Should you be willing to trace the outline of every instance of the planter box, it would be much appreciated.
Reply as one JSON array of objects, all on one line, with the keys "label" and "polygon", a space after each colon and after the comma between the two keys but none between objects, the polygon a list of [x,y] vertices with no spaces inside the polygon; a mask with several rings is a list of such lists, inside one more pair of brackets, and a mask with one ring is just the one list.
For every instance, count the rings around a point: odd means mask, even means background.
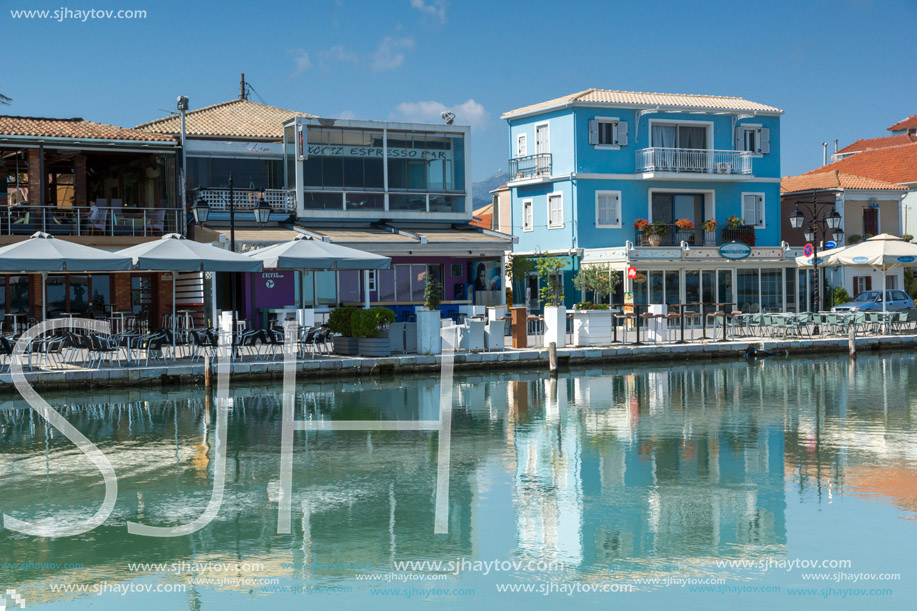
[{"label": "planter box", "polygon": [[358,338],[358,352],[359,356],[368,357],[386,357],[391,356],[392,351],[391,346],[391,341],[389,337],[380,337],[376,338]]},{"label": "planter box", "polygon": [[558,307],[548,306],[544,308],[544,345],[548,346],[551,342],[555,343],[557,348],[565,347],[566,343],[566,308],[563,306]]},{"label": "planter box", "polygon": [[432,311],[417,309],[416,314],[417,321],[416,325],[417,329],[417,352],[420,354],[438,354],[442,353],[440,312],[437,310]]},{"label": "planter box", "polygon": [[573,318],[573,343],[577,346],[607,346],[612,344],[612,313],[608,310],[582,310],[572,312]]},{"label": "planter box", "polygon": [[332,340],[333,344],[333,353],[340,355],[357,355],[358,352],[359,338],[346,337],[340,336],[333,336]]}]

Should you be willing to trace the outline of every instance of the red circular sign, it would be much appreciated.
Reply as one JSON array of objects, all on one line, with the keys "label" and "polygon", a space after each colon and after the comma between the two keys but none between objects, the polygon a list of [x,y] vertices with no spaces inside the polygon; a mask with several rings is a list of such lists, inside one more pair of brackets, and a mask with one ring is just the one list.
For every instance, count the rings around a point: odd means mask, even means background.
[{"label": "red circular sign", "polygon": [[810,257],[813,255],[814,249],[812,244],[810,243],[806,243],[808,244],[805,244],[803,249],[803,253],[805,257]]}]

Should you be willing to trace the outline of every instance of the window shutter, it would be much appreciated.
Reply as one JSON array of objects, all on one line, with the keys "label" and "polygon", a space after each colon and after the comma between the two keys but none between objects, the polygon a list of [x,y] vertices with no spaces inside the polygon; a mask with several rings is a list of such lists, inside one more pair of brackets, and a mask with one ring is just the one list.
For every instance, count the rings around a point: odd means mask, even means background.
[{"label": "window shutter", "polygon": [[765,227],[764,214],[764,201],[762,196],[755,196],[756,225],[760,227]]},{"label": "window shutter", "polygon": [[872,290],[871,281],[872,280],[871,276],[866,276],[865,279],[865,290],[867,291]]},{"label": "window shutter", "polygon": [[[616,194],[612,196],[612,200],[611,205],[612,205],[611,216],[613,224],[617,225],[621,225],[621,212],[620,197]],[[624,125],[626,126],[626,122]],[[626,130],[625,135],[626,137]]]},{"label": "window shutter", "polygon": [[756,225],[758,216],[757,213],[756,196],[752,195],[744,195],[743,200],[742,217],[746,224],[751,225]]},{"label": "window shutter", "polygon": [[761,128],[760,133],[759,143],[760,153],[764,154],[768,154],[770,152],[769,135],[769,128]]},{"label": "window shutter", "polygon": [[628,123],[625,121],[620,121],[617,125],[617,144],[620,146],[624,146],[628,145]]},{"label": "window shutter", "polygon": [[589,145],[597,145],[599,137],[598,132],[598,121],[594,119],[589,121]]},{"label": "window shutter", "polygon": [[740,151],[744,150],[744,128],[740,126],[736,128],[735,135],[735,150]]}]

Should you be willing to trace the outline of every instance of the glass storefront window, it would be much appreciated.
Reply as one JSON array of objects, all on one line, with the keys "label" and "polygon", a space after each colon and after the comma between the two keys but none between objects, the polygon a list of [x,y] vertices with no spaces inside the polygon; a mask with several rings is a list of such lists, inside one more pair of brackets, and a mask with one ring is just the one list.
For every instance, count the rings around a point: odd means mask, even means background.
[{"label": "glass storefront window", "polygon": [[108,313],[105,306],[112,303],[111,296],[111,279],[109,275],[94,275],[90,277],[92,298],[91,296],[93,314],[96,316],[102,316]]},{"label": "glass storefront window", "polygon": [[422,194],[389,194],[389,210],[401,210],[426,211],[426,196]]},{"label": "glass storefront window", "polygon": [[465,197],[442,195],[430,195],[430,212],[465,212]]},{"label": "glass storefront window", "polygon": [[337,305],[337,273],[333,271],[319,271],[315,273],[315,281],[316,305],[323,306],[332,306]]},{"label": "glass storefront window", "polygon": [[380,210],[384,209],[384,202],[385,198],[383,193],[348,192],[346,195],[346,210]]},{"label": "glass storefront window", "polygon": [[84,314],[89,311],[91,300],[89,293],[89,277],[85,275],[71,275],[69,278],[69,312]]},{"label": "glass storefront window", "polygon": [[693,270],[687,270],[685,273],[685,304],[692,304],[700,301],[700,292],[699,271]]},{"label": "glass storefront window", "polygon": [[732,270],[718,270],[718,301],[721,303],[727,303],[734,307],[733,298],[733,293]]},{"label": "glass storefront window", "polygon": [[295,166],[296,162],[296,133],[293,125],[284,126],[284,141],[285,179],[284,184],[286,189],[291,190],[296,188],[296,178],[295,174],[296,170]]},{"label": "glass storefront window", "polygon": [[313,272],[309,271],[310,272],[304,272],[302,278],[302,284],[303,288],[302,292],[304,304],[303,307],[310,308],[314,307],[315,303],[314,286],[314,281]]},{"label": "glass storefront window", "polygon": [[62,275],[49,275],[46,280],[46,289],[47,311],[49,317],[57,317],[61,313],[66,311],[66,277]]},{"label": "glass storefront window", "polygon": [[664,302],[664,273],[661,271],[650,271],[648,274],[648,281],[651,304],[660,304]]},{"label": "glass storefront window", "polygon": [[422,264],[411,265],[411,285],[412,289],[411,296],[411,301],[419,302],[424,300],[424,294],[426,282],[427,266]]},{"label": "glass storefront window", "polygon": [[387,270],[378,270],[377,275],[378,301],[383,302],[391,302],[395,301],[395,269],[389,269]]},{"label": "glass storefront window", "polygon": [[29,276],[12,276],[9,278],[10,300],[10,313],[25,314],[29,313]]},{"label": "glass storefront window", "polygon": [[265,159],[260,158],[189,156],[187,160],[188,172],[188,182],[191,188],[228,188],[229,176],[232,175],[235,188],[239,190],[281,188],[284,183],[284,171],[283,160],[276,158]]},{"label": "glass storefront window", "polygon": [[403,302],[411,301],[412,282],[411,277],[411,265],[395,265],[395,271],[396,301]]},{"label": "glass storefront window", "polygon": [[677,304],[681,303],[680,298],[680,276],[678,271],[665,271],[665,303],[669,305]]},{"label": "glass storefront window", "polygon": [[352,303],[361,302],[361,271],[339,271],[340,293],[340,301],[343,303]]},{"label": "glass storefront window", "polygon": [[761,306],[763,311],[768,312],[778,312],[782,310],[782,278],[780,269],[760,269],[761,281]]},{"label": "glass storefront window", "polygon": [[760,312],[758,269],[739,269],[737,272],[737,296],[739,309],[743,312]]},{"label": "glass storefront window", "polygon": [[796,269],[785,269],[785,285],[786,307],[786,311],[793,312],[797,311],[796,288]]},{"label": "glass storefront window", "polygon": [[320,210],[343,210],[343,194],[339,192],[305,192],[303,200],[305,209]]},{"label": "glass storefront window", "polygon": [[[647,296],[648,280],[643,282],[634,282],[633,287],[634,305],[647,305]],[[638,270],[637,274],[647,276],[648,272],[645,270]]]},{"label": "glass storefront window", "polygon": [[714,271],[710,270],[705,270],[701,272],[702,276],[702,297],[701,301],[705,304],[704,311],[707,312],[712,312],[718,310],[717,306],[707,305],[716,302],[716,275]]}]

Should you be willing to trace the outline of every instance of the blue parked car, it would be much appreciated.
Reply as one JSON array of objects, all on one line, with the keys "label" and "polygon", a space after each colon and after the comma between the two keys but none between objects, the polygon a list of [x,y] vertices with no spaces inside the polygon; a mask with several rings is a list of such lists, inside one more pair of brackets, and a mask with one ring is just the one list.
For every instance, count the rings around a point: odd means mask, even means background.
[{"label": "blue parked car", "polygon": [[[872,290],[857,294],[852,301],[832,308],[832,311],[883,311],[882,291]],[[914,307],[914,301],[903,290],[885,290],[887,303],[884,308],[888,311],[902,310]]]}]

